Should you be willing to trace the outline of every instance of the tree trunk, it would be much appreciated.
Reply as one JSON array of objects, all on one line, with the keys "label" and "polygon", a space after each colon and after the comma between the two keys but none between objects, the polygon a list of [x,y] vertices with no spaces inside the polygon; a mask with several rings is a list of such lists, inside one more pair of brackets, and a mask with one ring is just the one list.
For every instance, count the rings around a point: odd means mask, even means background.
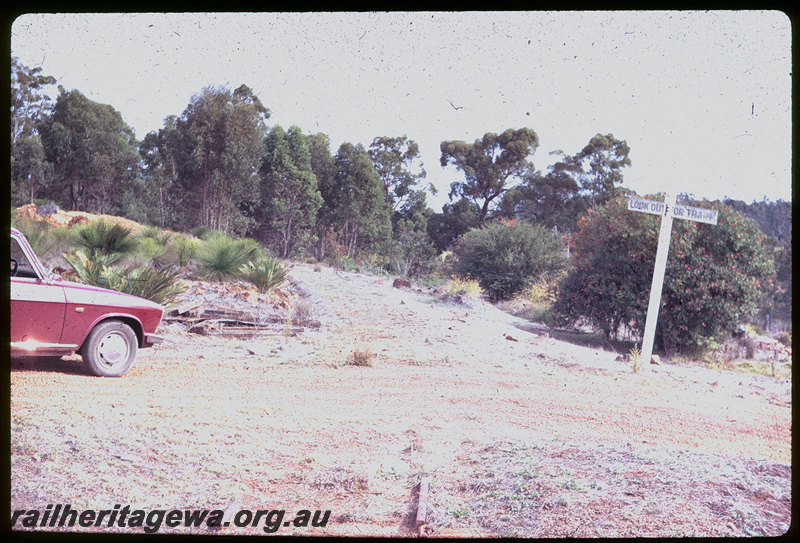
[{"label": "tree trunk", "polygon": [[77,202],[75,192],[76,192],[75,187],[75,181],[72,179],[70,179],[70,196],[69,194],[70,202],[70,210],[75,211],[77,207]]},{"label": "tree trunk", "polygon": [[488,212],[488,207],[490,202],[490,198],[486,198],[482,206],[481,211],[480,218],[480,222],[483,223],[485,219]]},{"label": "tree trunk", "polygon": [[209,228],[211,228],[211,216],[209,212],[207,201],[208,191],[208,185],[207,164],[204,163],[203,168],[203,181],[202,208],[201,215],[203,222],[203,224]]},{"label": "tree trunk", "polygon": [[288,258],[289,254],[290,241],[291,237],[292,223],[292,219],[291,214],[287,221],[287,225],[284,231],[283,242],[283,258]]},{"label": "tree trunk", "polygon": [[350,237],[351,239],[348,249],[348,256],[351,258],[355,258],[356,252],[357,241],[358,233],[358,225],[357,223],[352,226],[352,233]]},{"label": "tree trunk", "polygon": [[165,225],[164,214],[164,198],[163,194],[164,192],[163,187],[159,187],[159,207],[160,225],[163,230]]}]

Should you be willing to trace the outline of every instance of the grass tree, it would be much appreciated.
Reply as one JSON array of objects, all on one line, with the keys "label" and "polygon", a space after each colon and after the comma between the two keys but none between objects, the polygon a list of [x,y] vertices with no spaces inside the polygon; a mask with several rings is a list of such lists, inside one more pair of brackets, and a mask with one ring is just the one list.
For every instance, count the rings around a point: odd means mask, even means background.
[{"label": "grass tree", "polygon": [[103,220],[93,221],[77,227],[73,232],[72,246],[83,250],[87,257],[93,258],[99,255],[105,255],[118,254],[124,256],[134,252],[137,248],[137,242],[130,229],[119,224]]},{"label": "grass tree", "polygon": [[196,260],[199,268],[199,274],[202,278],[214,281],[221,281],[233,279],[240,277],[241,269],[258,254],[258,246],[241,240],[236,240],[226,235],[220,233],[210,236],[198,252]]},{"label": "grass tree", "polygon": [[256,286],[261,293],[266,293],[275,288],[279,287],[287,278],[288,270],[276,259],[266,256],[253,261],[249,261],[242,267],[241,274],[242,278]]}]

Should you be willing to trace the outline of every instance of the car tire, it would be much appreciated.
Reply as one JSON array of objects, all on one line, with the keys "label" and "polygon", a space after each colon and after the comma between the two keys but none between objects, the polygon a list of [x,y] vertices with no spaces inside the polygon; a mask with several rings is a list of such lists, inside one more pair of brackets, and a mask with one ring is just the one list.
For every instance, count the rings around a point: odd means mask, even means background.
[{"label": "car tire", "polygon": [[110,377],[120,377],[126,373],[135,359],[138,347],[138,343],[136,335],[130,326],[118,320],[110,320],[98,324],[89,334],[80,352],[84,362],[95,376]]}]

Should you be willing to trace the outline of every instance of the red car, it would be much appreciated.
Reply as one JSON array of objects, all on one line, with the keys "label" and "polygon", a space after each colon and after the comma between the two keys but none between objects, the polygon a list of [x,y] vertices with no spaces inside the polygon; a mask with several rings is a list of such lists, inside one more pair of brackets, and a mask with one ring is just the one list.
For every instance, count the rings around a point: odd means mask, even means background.
[{"label": "red car", "polygon": [[139,348],[149,347],[162,342],[164,338],[154,333],[163,315],[163,307],[151,301],[111,290],[65,281],[58,276],[47,272],[22,234],[11,228],[10,342],[12,356],[60,356],[78,351],[91,372],[97,376],[120,377],[131,367]]}]

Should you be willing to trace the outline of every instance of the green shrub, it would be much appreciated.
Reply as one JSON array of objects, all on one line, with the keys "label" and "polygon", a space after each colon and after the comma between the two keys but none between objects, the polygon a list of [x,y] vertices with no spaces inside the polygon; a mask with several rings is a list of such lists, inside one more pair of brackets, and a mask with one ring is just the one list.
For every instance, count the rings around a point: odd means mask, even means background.
[{"label": "green shrub", "polygon": [[527,308],[521,316],[531,321],[541,323],[554,328],[556,322],[552,310],[552,305],[546,303],[534,302],[531,307]]},{"label": "green shrub", "polygon": [[482,296],[483,292],[477,281],[459,278],[453,278],[448,282],[444,288],[443,296],[448,297],[458,297],[479,298]]},{"label": "green shrub", "polygon": [[361,270],[359,266],[354,259],[346,255],[341,257],[340,262],[339,260],[340,267],[343,271],[350,272],[360,272]]},{"label": "green shrub", "polygon": [[[696,355],[715,348],[741,323],[748,320],[771,289],[775,275],[772,259],[765,249],[764,238],[755,222],[719,203],[690,203],[698,207],[712,207],[718,210],[718,223],[714,225],[685,220],[674,220],[663,288],[662,305],[656,330],[656,345],[665,351]],[[607,337],[616,337],[621,330],[632,330],[641,337],[645,323],[659,232],[659,217],[628,211],[626,197],[619,196],[604,206],[595,208],[580,220],[572,244],[572,267],[559,289],[559,296],[554,306],[561,324],[582,321],[588,322],[604,332]]]},{"label": "green shrub", "polygon": [[137,253],[146,260],[156,263],[160,263],[167,251],[167,247],[159,242],[157,239],[150,237],[142,237],[137,240]]},{"label": "green shrub", "polygon": [[282,284],[286,278],[288,271],[278,260],[270,257],[263,257],[254,261],[247,262],[243,267],[241,271],[242,278],[248,281],[257,287],[260,292],[266,293]]},{"label": "green shrub", "polygon": [[115,253],[126,256],[136,250],[137,244],[136,240],[132,235],[130,229],[121,225],[102,220],[89,222],[74,229],[72,243],[74,247],[85,250],[86,255],[93,258],[98,255],[110,255]]},{"label": "green shrub", "polygon": [[142,230],[138,237],[141,239],[152,239],[162,246],[166,246],[175,233],[171,231],[160,228],[156,226],[148,226]]},{"label": "green shrub", "polygon": [[562,241],[545,228],[525,222],[511,221],[499,221],[467,232],[460,240],[454,251],[458,259],[454,266],[454,270],[457,274],[476,279],[493,300],[508,299],[520,292],[541,274],[555,272],[563,268],[566,264],[565,249]]},{"label": "green shrub", "polygon": [[173,237],[177,236],[175,233],[155,226],[149,226],[143,230],[136,236],[137,242],[137,254],[145,261],[153,264],[157,267],[161,267],[174,264],[170,249],[170,243]]},{"label": "green shrub", "polygon": [[111,289],[151,300],[162,305],[166,305],[174,301],[185,288],[178,278],[180,271],[172,266],[156,270],[149,266],[144,266],[136,268],[113,266],[122,258],[118,252],[108,255],[98,255],[90,259],[81,251],[63,255],[73,269],[80,283]]},{"label": "green shrub", "polygon": [[206,279],[214,281],[221,281],[233,279],[240,277],[242,267],[256,256],[257,250],[251,243],[235,240],[226,235],[219,233],[213,235],[209,236],[204,246],[199,250],[197,258],[200,276]]},{"label": "green shrub", "polygon": [[184,234],[176,234],[170,238],[167,250],[169,256],[172,260],[172,262],[182,268],[186,268],[194,258],[201,244],[199,240],[195,239]]},{"label": "green shrub", "polygon": [[260,243],[255,240],[251,238],[242,238],[238,240],[241,245],[245,250],[252,251],[252,255],[249,259],[253,261],[258,260],[267,256],[263,247]]},{"label": "green shrub", "polygon": [[206,226],[199,226],[194,228],[190,232],[193,236],[197,238],[202,240],[206,240],[209,235],[214,232]]},{"label": "green shrub", "polygon": [[540,304],[551,305],[556,301],[560,282],[566,277],[566,271],[562,271],[552,274],[543,274],[540,276],[527,287],[523,291],[522,296],[527,300],[535,304]]},{"label": "green shrub", "polygon": [[13,213],[12,218],[11,225],[18,230],[24,235],[31,247],[43,263],[50,261],[53,257],[63,252],[69,241],[70,233],[69,229],[62,227],[54,227],[45,222],[36,220],[26,216]]}]

